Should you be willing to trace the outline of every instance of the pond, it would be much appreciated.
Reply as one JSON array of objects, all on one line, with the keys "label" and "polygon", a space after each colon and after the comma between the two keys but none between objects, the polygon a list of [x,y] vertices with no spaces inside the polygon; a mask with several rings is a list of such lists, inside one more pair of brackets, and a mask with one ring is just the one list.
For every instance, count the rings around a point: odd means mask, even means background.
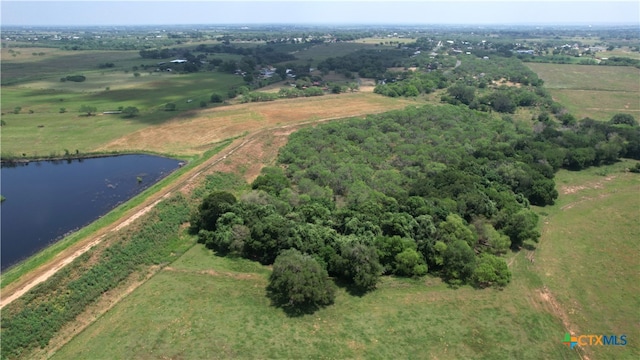
[{"label": "pond", "polygon": [[5,199],[0,205],[1,227],[0,225],[1,269],[3,270],[34,254],[68,234],[89,224],[166,176],[180,166],[179,160],[147,155],[124,155],[118,156],[56,161],[39,161],[14,165],[3,164],[1,171],[1,194]]}]

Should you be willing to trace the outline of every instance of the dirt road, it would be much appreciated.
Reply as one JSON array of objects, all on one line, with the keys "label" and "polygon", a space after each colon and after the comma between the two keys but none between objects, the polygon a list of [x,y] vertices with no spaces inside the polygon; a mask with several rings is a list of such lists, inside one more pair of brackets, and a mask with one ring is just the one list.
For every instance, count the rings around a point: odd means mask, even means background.
[{"label": "dirt road", "polygon": [[142,203],[128,212],[117,221],[99,230],[95,233],[64,250],[57,255],[50,261],[23,276],[15,282],[10,284],[3,289],[0,295],[0,309],[23,295],[37,285],[45,281],[62,268],[101,242],[107,234],[119,231],[149,211],[163,199],[168,197],[173,192],[191,184],[202,172],[222,161],[246,144],[253,136],[247,136],[231,142],[230,146],[198,166],[188,171],[174,182],[152,195]]},{"label": "dirt road", "polygon": [[[59,270],[101,242],[108,234],[118,232],[149,211],[162,200],[176,191],[189,192],[195,187],[195,183],[201,175],[225,160],[239,150],[250,144],[256,139],[267,134],[285,130],[287,135],[300,127],[325,122],[342,118],[343,117],[328,117],[326,118],[287,124],[259,130],[235,140],[224,150],[182,175],[174,182],[152,195],[142,203],[129,211],[117,221],[104,227],[93,234],[62,251],[48,262],[24,275],[16,281],[6,286],[0,293],[0,309],[23,295],[34,287],[50,278]],[[351,114],[352,117],[364,116],[368,113]],[[259,172],[259,169],[254,169],[253,173]]]}]

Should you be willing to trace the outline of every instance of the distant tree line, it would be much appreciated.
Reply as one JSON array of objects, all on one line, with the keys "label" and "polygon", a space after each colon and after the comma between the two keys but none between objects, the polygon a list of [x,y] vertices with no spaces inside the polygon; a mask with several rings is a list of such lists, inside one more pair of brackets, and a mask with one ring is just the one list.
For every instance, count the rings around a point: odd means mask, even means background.
[{"label": "distant tree line", "polygon": [[333,71],[341,73],[347,72],[356,73],[361,77],[380,79],[387,70],[387,68],[404,66],[404,63],[411,53],[407,50],[359,50],[344,56],[336,57],[331,57],[322,61],[318,65],[318,69],[324,72]]}]

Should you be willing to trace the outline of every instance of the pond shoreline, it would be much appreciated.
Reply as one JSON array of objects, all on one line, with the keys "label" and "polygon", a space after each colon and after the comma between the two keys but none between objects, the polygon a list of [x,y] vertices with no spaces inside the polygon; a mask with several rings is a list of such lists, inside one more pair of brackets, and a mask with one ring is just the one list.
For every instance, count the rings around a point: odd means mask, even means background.
[{"label": "pond shoreline", "polygon": [[2,272],[16,264],[95,221],[185,165],[181,160],[154,155],[140,154],[112,154],[107,156],[96,156],[74,159],[70,157],[58,160],[49,159],[39,161],[7,162],[2,164],[3,172],[3,195],[12,201],[3,202],[3,221],[7,221],[2,228]]},{"label": "pond shoreline", "polygon": [[105,157],[131,155],[145,155],[156,156],[170,159],[181,160],[184,166],[189,161],[185,158],[174,154],[165,154],[148,151],[113,151],[111,152],[98,152],[73,154],[58,156],[60,155],[48,156],[26,157],[19,157],[13,156],[0,158],[0,165],[6,165],[10,166],[13,164],[18,165],[23,164],[27,164],[31,162],[46,161],[51,161],[80,160]]}]

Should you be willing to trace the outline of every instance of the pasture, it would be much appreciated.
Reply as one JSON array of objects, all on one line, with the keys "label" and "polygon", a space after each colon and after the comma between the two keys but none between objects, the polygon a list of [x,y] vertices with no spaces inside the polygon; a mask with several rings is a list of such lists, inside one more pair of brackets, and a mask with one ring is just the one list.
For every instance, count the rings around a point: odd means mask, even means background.
[{"label": "pasture", "polygon": [[[535,251],[525,249],[507,256],[513,275],[512,282],[504,290],[461,288],[453,290],[431,275],[418,279],[385,278],[377,290],[361,297],[351,295],[343,288],[339,289],[335,304],[310,315],[291,317],[270,305],[264,290],[271,269],[245,259],[220,257],[198,244],[165,268],[65,345],[54,355],[54,359],[79,358],[98,353],[110,358],[132,357],[209,358],[398,358],[451,359],[466,358],[489,359],[503,358],[616,359],[638,358],[640,350],[635,340],[640,336],[637,309],[640,304],[635,296],[640,290],[637,279],[640,266],[635,255],[640,249],[633,236],[638,233],[637,210],[640,206],[640,177],[624,170],[637,162],[628,160],[613,165],[579,172],[559,171],[557,181],[560,196],[555,206],[536,209],[542,216],[542,238]],[[569,349],[561,342],[566,331],[576,334],[627,334],[628,346],[597,346]]]},{"label": "pasture", "polygon": [[549,90],[553,97],[579,119],[589,117],[600,120],[608,120],[617,113],[628,113],[634,115],[637,119],[640,114],[640,103],[638,99],[640,95],[640,69],[632,67],[612,66],[578,65],[558,64],[524,63],[541,77],[545,82],[545,87]]},{"label": "pasture", "polygon": [[357,92],[345,94],[316,97],[277,100],[270,102],[240,104],[188,112],[179,115],[171,121],[155,126],[151,126],[123,136],[96,148],[97,151],[110,151],[143,150],[165,153],[184,154],[192,154],[197,153],[210,144],[256,130],[305,122],[359,116],[402,108],[409,105],[421,103],[415,100],[383,97],[374,93]]},{"label": "pasture", "polygon": [[[164,356],[174,358],[420,358],[428,359],[494,358],[576,358],[575,354],[567,350],[552,334],[560,338],[563,331],[560,323],[542,307],[541,299],[522,295],[529,285],[525,277],[503,291],[479,291],[468,288],[450,290],[437,279],[429,277],[417,280],[386,278],[376,291],[360,297],[349,295],[344,289],[340,289],[334,305],[310,315],[289,318],[281,309],[271,307],[264,291],[270,269],[246,260],[219,257],[197,244],[178,260],[161,271],[75,338],[54,355],[54,359],[79,358],[98,353],[108,358],[131,357],[151,358]],[[528,266],[519,255],[513,266],[524,268]]]},{"label": "pasture", "polygon": [[[212,92],[225,93],[230,86],[242,84],[242,78],[233,75],[216,73],[176,75],[170,74],[143,74],[139,77],[119,72],[109,72],[102,74],[95,72],[86,72],[87,79],[84,83],[60,82],[56,79],[38,81],[22,85],[3,87],[3,96],[2,100],[3,118],[6,124],[3,128],[3,144],[2,151],[4,155],[18,155],[25,154],[29,157],[47,156],[53,153],[60,154],[66,149],[74,153],[76,149],[82,153],[91,152],[113,140],[149,126],[163,123],[176,116],[176,112],[163,111],[165,104],[171,102],[175,103],[178,111],[200,109],[200,101],[208,102]],[[140,108],[140,115],[133,118],[124,118],[120,115],[103,115],[102,112],[128,106],[134,106]],[[86,116],[78,111],[84,105],[93,106],[98,110],[96,116]],[[17,107],[22,108],[18,114],[12,112]],[[109,90],[104,89],[106,84],[112,84]]]},{"label": "pasture", "polygon": [[[556,177],[557,188],[560,194],[557,205],[539,210],[547,215],[542,217],[542,237],[535,254],[537,273],[541,280],[555,297],[559,305],[560,316],[566,320],[574,334],[596,334],[619,335],[626,334],[628,339],[640,338],[640,300],[637,296],[640,292],[640,262],[638,258],[640,247],[637,238],[640,231],[638,220],[640,205],[640,175],[624,171],[638,162],[627,160],[614,165],[575,172],[561,170]],[[626,347],[593,346],[587,348],[593,359],[607,359],[638,358],[640,354],[640,344],[634,340],[630,340]]]}]

